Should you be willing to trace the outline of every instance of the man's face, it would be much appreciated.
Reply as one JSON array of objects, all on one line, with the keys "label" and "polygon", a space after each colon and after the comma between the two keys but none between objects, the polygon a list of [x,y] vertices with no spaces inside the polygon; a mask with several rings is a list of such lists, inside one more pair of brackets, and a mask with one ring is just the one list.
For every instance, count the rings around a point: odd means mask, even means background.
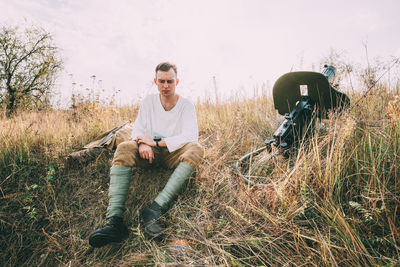
[{"label": "man's face", "polygon": [[179,82],[173,69],[172,68],[167,71],[157,71],[156,77],[154,80],[155,84],[156,84],[161,95],[166,97],[175,95],[175,89]]}]

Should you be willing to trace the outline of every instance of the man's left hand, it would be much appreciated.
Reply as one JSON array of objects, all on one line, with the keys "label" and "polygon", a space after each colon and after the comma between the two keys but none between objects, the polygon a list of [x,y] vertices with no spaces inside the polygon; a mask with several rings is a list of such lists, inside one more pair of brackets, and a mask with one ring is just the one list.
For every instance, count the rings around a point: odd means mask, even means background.
[{"label": "man's left hand", "polygon": [[142,144],[146,144],[150,146],[154,147],[156,146],[156,142],[151,137],[147,136],[138,136],[136,139],[136,140],[139,145]]}]

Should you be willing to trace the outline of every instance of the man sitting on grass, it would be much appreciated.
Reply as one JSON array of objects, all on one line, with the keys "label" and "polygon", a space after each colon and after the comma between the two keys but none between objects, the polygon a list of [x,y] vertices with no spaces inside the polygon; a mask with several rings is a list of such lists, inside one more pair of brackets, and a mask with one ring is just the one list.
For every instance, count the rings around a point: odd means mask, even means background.
[{"label": "man sitting on grass", "polygon": [[132,174],[132,167],[150,168],[158,163],[174,170],[163,190],[159,193],[152,204],[140,212],[140,221],[145,233],[152,238],[160,237],[163,230],[159,220],[161,214],[167,211],[185,184],[188,178],[203,158],[204,150],[198,143],[198,128],[195,108],[192,103],[175,92],[176,87],[179,82],[177,75],[177,69],[175,65],[164,61],[156,67],[154,81],[158,88],[159,94],[148,95],[143,101],[133,127],[131,140],[120,143],[115,152],[110,172],[109,201],[106,216],[106,225],[93,232],[89,238],[90,245],[94,247],[101,247],[112,242],[122,241],[128,234],[128,230],[123,221],[123,215],[125,208],[125,202],[129,193],[130,181]]}]

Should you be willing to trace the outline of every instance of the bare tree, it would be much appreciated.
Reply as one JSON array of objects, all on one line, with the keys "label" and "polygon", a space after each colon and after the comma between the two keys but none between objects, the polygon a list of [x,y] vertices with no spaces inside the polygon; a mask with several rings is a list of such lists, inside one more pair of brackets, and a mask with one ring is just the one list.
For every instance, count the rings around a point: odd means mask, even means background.
[{"label": "bare tree", "polygon": [[19,108],[40,108],[49,105],[49,97],[57,74],[62,68],[63,63],[59,55],[59,49],[53,44],[53,40],[51,34],[40,28],[33,27],[20,31],[18,27],[3,26],[0,31],[0,104],[5,105],[9,117]]}]

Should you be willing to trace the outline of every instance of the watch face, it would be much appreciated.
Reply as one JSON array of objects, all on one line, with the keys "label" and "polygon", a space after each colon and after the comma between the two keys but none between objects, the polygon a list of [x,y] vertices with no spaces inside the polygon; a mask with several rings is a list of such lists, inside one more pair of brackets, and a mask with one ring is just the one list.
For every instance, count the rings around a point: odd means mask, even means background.
[{"label": "watch face", "polygon": [[154,136],[153,140],[156,141],[161,141],[161,137],[157,136]]}]

